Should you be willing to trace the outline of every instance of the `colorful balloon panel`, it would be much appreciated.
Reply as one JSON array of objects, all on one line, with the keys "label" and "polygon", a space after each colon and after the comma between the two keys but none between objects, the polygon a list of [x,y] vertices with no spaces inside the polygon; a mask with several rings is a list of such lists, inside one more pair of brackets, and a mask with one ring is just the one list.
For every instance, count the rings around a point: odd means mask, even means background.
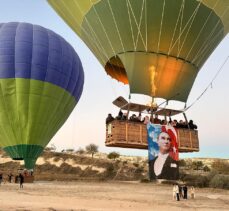
[{"label": "colorful balloon panel", "polygon": [[72,47],[61,37],[52,31],[40,26],[24,23],[4,23],[0,25],[0,135],[1,145],[6,152],[14,159],[24,159],[27,168],[33,168],[37,158],[53,136],[66,120],[77,103],[82,93],[84,81],[84,74],[81,62],[78,56]]},{"label": "colorful balloon panel", "polygon": [[177,100],[186,102],[191,89],[198,72],[214,49],[229,31],[229,1],[207,0],[200,1],[196,0],[104,0],[73,0],[69,1],[61,0],[48,0],[49,3],[66,22],[80,37],[92,51],[110,76],[126,84],[129,83],[131,93],[137,93],[149,95],[155,97],[160,97],[171,100]]}]

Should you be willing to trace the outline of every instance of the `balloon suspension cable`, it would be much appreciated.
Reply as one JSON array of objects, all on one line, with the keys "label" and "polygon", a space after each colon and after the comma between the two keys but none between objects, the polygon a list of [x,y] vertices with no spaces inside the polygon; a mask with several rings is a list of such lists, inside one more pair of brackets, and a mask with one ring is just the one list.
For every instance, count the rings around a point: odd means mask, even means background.
[{"label": "balloon suspension cable", "polygon": [[111,88],[113,93],[114,99],[117,95],[117,94],[116,90],[114,86],[116,85],[113,84],[113,80],[112,77],[108,77],[110,80]]},{"label": "balloon suspension cable", "polygon": [[151,107],[150,109],[150,113],[151,119],[153,117],[154,109],[153,107],[154,103],[154,97],[152,96],[151,104],[150,107]]},{"label": "balloon suspension cable", "polygon": [[165,108],[167,106],[169,101],[173,99],[175,97],[179,95],[181,93],[177,93],[174,95],[168,99],[167,99],[158,105],[157,107],[159,107],[164,104],[165,104]]},{"label": "balloon suspension cable", "polygon": [[128,104],[128,108],[127,112],[126,121],[128,120],[130,109],[130,103],[131,97],[131,93],[130,93],[128,98],[129,100]]},{"label": "balloon suspension cable", "polygon": [[195,101],[188,106],[183,110],[185,112],[186,111],[194,105],[206,92],[209,88],[213,88],[213,83],[219,74],[223,69],[223,68],[227,62],[229,58],[229,56],[227,56],[227,57],[217,72],[211,81],[201,94],[197,97]]}]

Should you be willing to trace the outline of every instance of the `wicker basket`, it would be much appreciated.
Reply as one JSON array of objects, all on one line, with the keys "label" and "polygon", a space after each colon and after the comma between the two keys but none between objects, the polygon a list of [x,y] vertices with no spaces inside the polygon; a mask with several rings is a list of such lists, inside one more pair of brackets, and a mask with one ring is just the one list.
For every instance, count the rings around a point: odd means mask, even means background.
[{"label": "wicker basket", "polygon": [[[145,125],[141,123],[128,121],[114,120],[106,126],[106,143],[105,141],[106,146],[111,147],[133,148],[138,149],[148,149],[147,136],[147,132],[146,125]],[[179,152],[194,152],[199,151],[199,147],[198,132],[197,130],[192,130],[181,128],[177,129],[177,133],[178,131]]]}]

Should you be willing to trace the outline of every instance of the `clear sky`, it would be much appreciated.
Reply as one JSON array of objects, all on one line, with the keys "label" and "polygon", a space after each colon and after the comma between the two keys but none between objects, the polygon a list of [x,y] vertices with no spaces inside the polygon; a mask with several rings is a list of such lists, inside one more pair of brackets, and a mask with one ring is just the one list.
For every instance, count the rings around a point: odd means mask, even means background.
[{"label": "clear sky", "polygon": [[[54,11],[45,0],[0,0],[0,22],[26,22],[43,26],[52,30],[66,39],[74,48],[81,59],[85,73],[85,79],[84,90],[80,100],[67,121],[50,142],[54,144],[58,150],[70,148],[78,149],[80,147],[84,147],[90,143],[96,143],[99,147],[99,151],[105,152],[116,151],[128,155],[140,155],[147,156],[147,150],[137,150],[105,147],[105,119],[108,113],[115,115],[118,113],[118,109],[112,105],[112,101],[120,95],[128,96],[128,87],[111,79],[105,72],[102,67],[88,48]],[[187,112],[188,119],[193,119],[198,126],[200,145],[200,152],[194,153],[181,154],[181,157],[212,157],[229,158],[229,96],[229,59],[212,85],[199,100]],[[195,82],[187,103],[189,106],[201,94],[211,81],[226,59],[229,55],[229,35],[221,43],[207,61],[200,71]]]}]

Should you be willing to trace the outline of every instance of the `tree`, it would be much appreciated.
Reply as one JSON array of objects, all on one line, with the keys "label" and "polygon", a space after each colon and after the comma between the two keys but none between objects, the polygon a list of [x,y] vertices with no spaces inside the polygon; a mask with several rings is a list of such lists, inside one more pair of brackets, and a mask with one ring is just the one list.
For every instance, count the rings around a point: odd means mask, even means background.
[{"label": "tree", "polygon": [[179,166],[181,167],[185,167],[186,165],[186,163],[184,159],[180,159],[182,160],[179,160]]},{"label": "tree", "polygon": [[111,152],[106,156],[110,159],[116,160],[115,159],[120,157],[120,154],[117,152]]},{"label": "tree", "polygon": [[211,170],[206,164],[203,168],[204,173],[205,172],[209,172]]},{"label": "tree", "polygon": [[204,165],[202,161],[194,161],[192,164],[194,170],[198,170],[202,169]]},{"label": "tree", "polygon": [[87,153],[91,154],[93,159],[94,154],[98,152],[98,146],[94,144],[90,144],[88,145],[87,145],[85,149],[86,149]]},{"label": "tree", "polygon": [[64,150],[68,153],[73,153],[74,151],[74,149],[71,148]]}]

